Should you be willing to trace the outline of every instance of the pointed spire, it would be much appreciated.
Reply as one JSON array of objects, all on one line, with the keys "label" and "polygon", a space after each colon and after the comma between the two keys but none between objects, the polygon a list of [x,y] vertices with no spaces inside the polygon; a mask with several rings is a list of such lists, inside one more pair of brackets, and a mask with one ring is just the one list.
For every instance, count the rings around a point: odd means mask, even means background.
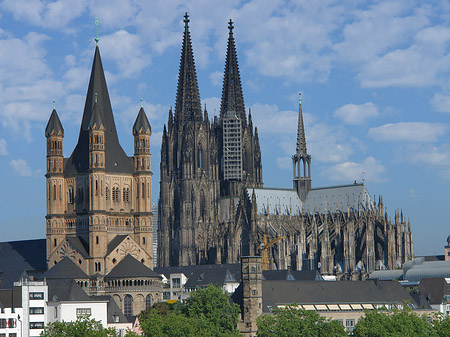
[{"label": "pointed spire", "polygon": [[185,28],[182,47],[179,71],[177,93],[175,109],[175,117],[176,123],[182,123],[183,120],[202,120],[202,115],[199,92],[194,59],[191,40],[189,29],[189,17],[187,13],[185,13]]},{"label": "pointed spire", "polygon": [[60,135],[58,136],[64,137],[64,130],[62,126],[61,122],[55,108],[53,108],[52,112],[47,124],[45,131],[45,136],[47,137],[53,134]]},{"label": "pointed spire", "polygon": [[298,120],[297,141],[296,151],[297,157],[301,155],[306,156],[307,155],[306,140],[304,126],[302,108],[302,95],[303,94],[299,93],[299,115]]},{"label": "pointed spire", "polygon": [[107,171],[114,172],[133,172],[132,163],[121,147],[119,143],[111,105],[98,45],[96,46],[86,98],[78,142],[73,152],[66,165],[65,170],[68,174],[75,173],[87,172],[89,165],[89,126],[94,109],[95,99],[95,93],[97,93],[97,100],[98,108],[101,112],[103,122],[105,129],[105,167]]},{"label": "pointed spire", "polygon": [[138,114],[134,124],[133,127],[133,135],[136,135],[140,133],[147,133],[151,134],[151,126],[149,122],[143,107],[141,107]]},{"label": "pointed spire", "polygon": [[204,121],[209,121],[209,119],[207,109],[206,104],[204,104]]},{"label": "pointed spire", "polygon": [[230,19],[228,27],[229,29],[229,34],[226,59],[225,66],[225,70],[223,80],[222,98],[221,102],[220,117],[221,122],[224,115],[227,111],[234,111],[239,117],[244,128],[246,125],[246,116],[241,83],[238,63],[235,42],[233,34],[233,21]]}]

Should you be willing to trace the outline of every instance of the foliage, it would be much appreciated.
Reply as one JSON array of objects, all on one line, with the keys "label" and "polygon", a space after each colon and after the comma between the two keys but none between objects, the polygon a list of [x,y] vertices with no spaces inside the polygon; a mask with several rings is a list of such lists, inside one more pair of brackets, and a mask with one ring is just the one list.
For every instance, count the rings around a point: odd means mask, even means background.
[{"label": "foliage", "polygon": [[310,311],[288,307],[284,308],[278,308],[273,311],[274,315],[260,315],[257,320],[258,329],[257,336],[263,337],[276,336],[284,337],[299,336],[311,337],[320,336],[347,336],[344,327],[338,321],[329,321],[314,311]]},{"label": "foliage", "polygon": [[229,301],[229,296],[219,287],[213,286],[209,286],[205,289],[197,289],[185,303],[177,302],[173,304],[161,303],[157,303],[149,310],[142,313],[140,317],[141,326],[145,336],[222,336],[240,336],[237,327],[239,312],[239,307],[235,304],[231,305]]},{"label": "foliage", "polygon": [[362,317],[356,325],[352,335],[359,337],[364,337],[368,336],[373,337],[383,337],[406,336],[410,337],[435,336],[442,336],[440,335],[436,335],[431,319],[426,316],[420,316],[413,312],[406,305],[404,310],[395,310],[388,312],[380,312],[376,310],[370,311],[366,311],[365,317]]},{"label": "foliage", "polygon": [[117,331],[111,328],[107,329],[103,327],[101,323],[87,316],[83,316],[72,322],[66,322],[64,321],[60,322],[56,321],[47,325],[44,330],[41,334],[41,337],[109,337],[118,337]]}]

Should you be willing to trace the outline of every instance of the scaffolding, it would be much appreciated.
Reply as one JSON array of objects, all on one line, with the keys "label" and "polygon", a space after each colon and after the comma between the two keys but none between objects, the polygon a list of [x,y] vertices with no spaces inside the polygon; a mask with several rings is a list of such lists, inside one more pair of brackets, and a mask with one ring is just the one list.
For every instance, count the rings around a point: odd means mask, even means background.
[{"label": "scaffolding", "polygon": [[223,120],[223,142],[224,164],[224,179],[229,181],[232,180],[242,180],[242,157],[241,122],[239,117],[235,111],[227,111]]}]

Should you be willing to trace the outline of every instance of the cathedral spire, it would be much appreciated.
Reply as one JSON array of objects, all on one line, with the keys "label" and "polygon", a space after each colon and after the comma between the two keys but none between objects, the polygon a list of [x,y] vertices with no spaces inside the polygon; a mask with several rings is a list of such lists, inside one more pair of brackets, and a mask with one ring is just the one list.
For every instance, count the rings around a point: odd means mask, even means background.
[{"label": "cathedral spire", "polygon": [[73,152],[66,165],[67,173],[76,173],[87,172],[89,165],[89,127],[94,109],[94,105],[97,104],[97,108],[101,111],[102,119],[105,129],[105,167],[107,171],[114,172],[132,172],[132,164],[119,143],[114,119],[108,91],[98,45],[97,44],[95,51],[87,93],[78,142]]},{"label": "cathedral spire", "polygon": [[311,163],[311,156],[307,152],[302,110],[302,100],[301,93],[299,93],[299,106],[298,129],[297,135],[296,154],[292,157],[293,167],[293,180],[294,186],[301,200],[305,201],[308,194],[311,189],[311,171],[310,167]]},{"label": "cathedral spire", "polygon": [[299,93],[299,113],[298,122],[297,139],[296,152],[297,156],[302,156],[300,155],[307,156],[306,140],[304,128],[303,116],[302,109],[302,95],[303,94]]},{"label": "cathedral spire", "polygon": [[189,17],[187,13],[185,13],[184,20],[185,28],[182,46],[181,57],[179,71],[177,93],[175,109],[175,117],[176,123],[182,123],[183,120],[202,120],[202,111],[200,102],[200,98],[196,73],[191,40],[189,29]]},{"label": "cathedral spire", "polygon": [[235,42],[233,34],[233,21],[230,19],[228,27],[229,33],[228,43],[223,84],[220,114],[221,122],[224,115],[227,111],[234,111],[239,117],[244,128],[246,125],[246,117],[243,96],[241,83],[238,63]]}]

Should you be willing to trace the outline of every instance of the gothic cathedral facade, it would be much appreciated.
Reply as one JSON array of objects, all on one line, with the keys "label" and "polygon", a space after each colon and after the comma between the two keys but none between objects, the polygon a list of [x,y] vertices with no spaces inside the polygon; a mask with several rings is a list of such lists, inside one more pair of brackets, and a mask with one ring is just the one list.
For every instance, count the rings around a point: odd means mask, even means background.
[{"label": "gothic cathedral facade", "polygon": [[[301,270],[306,269],[319,269],[323,272],[338,274],[346,278],[384,268],[391,269],[399,267],[413,256],[411,228],[399,210],[393,222],[385,212],[382,199],[372,200],[364,183],[316,188],[311,187],[311,156],[307,151],[301,101],[300,99],[296,153],[292,156],[293,168],[293,189],[263,189],[261,154],[257,129],[253,125],[250,110],[247,118],[245,109],[232,24],[230,19],[227,52],[219,117],[210,122],[206,109],[202,112],[187,15],[186,14],[175,108],[174,114],[170,109],[167,125],[164,126],[161,150],[160,179],[160,197],[158,205],[158,265],[163,266],[182,266],[207,263],[239,263],[241,256],[267,254],[269,268]],[[276,244],[263,246],[271,240],[278,240]]]}]

